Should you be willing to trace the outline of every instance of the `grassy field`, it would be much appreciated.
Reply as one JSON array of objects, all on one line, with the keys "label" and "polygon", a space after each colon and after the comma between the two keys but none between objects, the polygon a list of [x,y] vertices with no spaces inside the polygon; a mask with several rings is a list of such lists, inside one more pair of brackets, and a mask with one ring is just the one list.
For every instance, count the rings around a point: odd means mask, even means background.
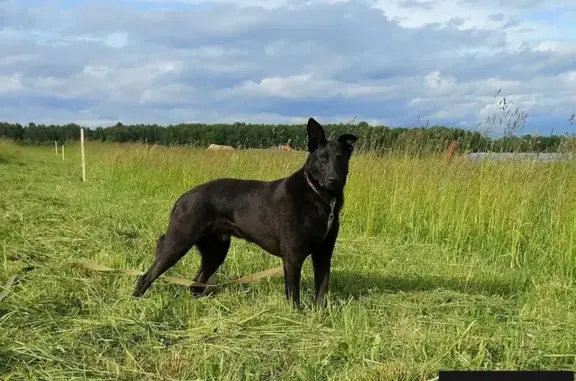
[{"label": "grassy field", "polygon": [[[210,152],[192,149],[92,143],[87,144],[87,183],[80,182],[79,146],[66,146],[66,161],[55,155],[53,147],[31,148],[0,141],[0,286],[16,273],[19,279],[0,303],[0,379],[7,380],[432,380],[440,369],[576,369],[576,165],[570,164],[514,163],[471,163],[458,159],[449,166],[440,158],[418,159],[399,155],[386,157],[358,154],[352,160],[341,232],[335,251],[328,310],[295,312],[284,299],[282,277],[274,277],[243,286],[234,286],[207,298],[193,299],[184,287],[157,281],[141,301],[130,297],[136,278],[132,276],[100,273],[69,265],[70,260],[85,259],[108,267],[145,269],[151,264],[156,237],[164,231],[172,204],[182,192],[203,181],[222,176],[269,179],[287,175],[302,164],[305,154],[264,151]],[[216,283],[280,265],[280,260],[247,243],[235,239],[227,260],[211,281]],[[200,259],[193,249],[168,275],[193,278]],[[302,300],[310,306],[313,293],[310,261],[305,262]]]}]

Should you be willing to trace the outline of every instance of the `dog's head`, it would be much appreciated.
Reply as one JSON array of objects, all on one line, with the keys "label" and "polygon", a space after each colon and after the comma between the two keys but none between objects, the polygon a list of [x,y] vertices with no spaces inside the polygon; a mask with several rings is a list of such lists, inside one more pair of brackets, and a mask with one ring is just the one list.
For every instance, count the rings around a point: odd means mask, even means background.
[{"label": "dog's head", "polygon": [[308,143],[307,143],[310,154],[308,155],[307,164],[309,174],[318,182],[321,187],[329,191],[339,191],[343,189],[346,183],[348,172],[349,161],[354,149],[354,144],[358,138],[351,134],[344,134],[334,140],[328,141],[327,142],[323,127],[313,118],[309,118],[307,125]]}]

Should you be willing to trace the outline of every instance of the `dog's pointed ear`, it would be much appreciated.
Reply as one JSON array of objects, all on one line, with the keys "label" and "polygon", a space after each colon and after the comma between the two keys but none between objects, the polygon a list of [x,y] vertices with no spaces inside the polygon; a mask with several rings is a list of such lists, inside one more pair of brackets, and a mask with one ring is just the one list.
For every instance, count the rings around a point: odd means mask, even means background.
[{"label": "dog's pointed ear", "polygon": [[324,146],[327,142],[323,128],[313,117],[308,119],[307,126],[308,142],[307,144],[309,152],[313,152],[315,150],[320,146]]},{"label": "dog's pointed ear", "polygon": [[354,143],[358,140],[358,137],[352,134],[347,133],[340,136],[337,140],[345,147],[350,151],[353,151],[354,147]]}]

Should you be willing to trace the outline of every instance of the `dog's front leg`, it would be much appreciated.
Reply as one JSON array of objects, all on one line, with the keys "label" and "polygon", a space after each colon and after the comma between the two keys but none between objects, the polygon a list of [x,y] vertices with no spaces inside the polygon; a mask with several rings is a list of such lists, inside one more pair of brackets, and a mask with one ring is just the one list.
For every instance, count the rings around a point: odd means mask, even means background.
[{"label": "dog's front leg", "polygon": [[314,277],[316,298],[315,302],[317,307],[324,308],[326,304],[325,296],[328,290],[331,265],[331,260],[335,244],[339,229],[339,223],[335,222],[325,240],[317,249],[312,252],[312,258],[314,273]]},{"label": "dog's front leg", "polygon": [[300,308],[300,287],[302,266],[307,254],[301,250],[289,250],[283,256],[283,266],[285,282],[285,290],[286,298],[290,301],[292,299],[293,307]]}]

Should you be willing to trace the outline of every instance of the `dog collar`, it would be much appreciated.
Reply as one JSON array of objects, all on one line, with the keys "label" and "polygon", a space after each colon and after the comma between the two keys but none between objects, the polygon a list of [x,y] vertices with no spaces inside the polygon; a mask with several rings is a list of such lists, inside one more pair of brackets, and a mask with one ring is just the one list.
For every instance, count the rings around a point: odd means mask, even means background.
[{"label": "dog collar", "polygon": [[304,169],[304,174],[306,181],[313,191],[325,201],[327,201],[326,199],[314,185],[310,179],[307,171],[305,170]]}]

